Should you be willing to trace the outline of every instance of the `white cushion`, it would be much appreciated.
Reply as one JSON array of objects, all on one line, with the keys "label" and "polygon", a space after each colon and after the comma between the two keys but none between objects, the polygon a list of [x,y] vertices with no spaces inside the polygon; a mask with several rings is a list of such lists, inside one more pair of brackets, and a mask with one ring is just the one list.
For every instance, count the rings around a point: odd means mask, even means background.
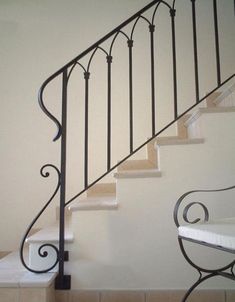
[{"label": "white cushion", "polygon": [[235,250],[235,217],[233,218],[229,218],[212,221],[201,223],[192,224],[180,226],[178,229],[180,236],[195,240],[218,246],[232,250]]}]

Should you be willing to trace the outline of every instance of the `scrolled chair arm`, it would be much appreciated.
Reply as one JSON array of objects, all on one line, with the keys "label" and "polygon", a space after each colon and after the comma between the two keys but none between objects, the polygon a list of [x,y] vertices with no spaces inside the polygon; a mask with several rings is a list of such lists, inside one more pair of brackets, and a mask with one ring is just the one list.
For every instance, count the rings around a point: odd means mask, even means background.
[{"label": "scrolled chair arm", "polygon": [[[174,220],[174,221],[177,227],[181,226],[180,225],[178,217],[179,215],[179,209],[184,199],[189,195],[195,193],[201,193],[218,192],[225,191],[233,189],[235,189],[235,186],[232,186],[224,188],[220,189],[202,190],[195,190],[189,191],[185,193],[178,199],[174,208],[174,214],[173,212]],[[192,202],[185,206],[185,207],[183,211],[183,220],[188,223],[193,224],[198,222],[201,221],[201,218],[196,218],[195,220],[191,221],[188,219],[188,212],[191,207],[195,205],[197,205],[201,206],[204,212],[205,218],[204,216],[204,221],[208,221],[209,219],[209,212],[207,208],[203,203],[199,202]]]}]

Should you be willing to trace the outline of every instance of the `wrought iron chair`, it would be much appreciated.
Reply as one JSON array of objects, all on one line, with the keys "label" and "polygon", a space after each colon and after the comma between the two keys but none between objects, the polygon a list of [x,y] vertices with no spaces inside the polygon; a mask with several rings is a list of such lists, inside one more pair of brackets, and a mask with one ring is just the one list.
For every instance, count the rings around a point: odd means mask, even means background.
[{"label": "wrought iron chair", "polygon": [[[235,266],[235,260],[229,260],[229,264],[215,269],[209,269],[199,266],[192,261],[189,256],[184,247],[185,241],[189,241],[193,243],[203,245],[212,248],[235,254],[235,217],[222,219],[213,220],[209,219],[209,212],[207,207],[201,202],[193,202],[187,203],[186,197],[191,194],[205,192],[217,192],[235,189],[235,186],[217,190],[198,190],[187,192],[180,197],[177,202],[174,209],[174,220],[178,230],[178,240],[181,251],[187,262],[197,270],[199,274],[199,278],[187,291],[182,300],[182,302],[186,301],[194,289],[207,279],[217,276],[220,276],[231,279],[235,281],[235,273],[233,270]],[[189,210],[197,204],[204,211],[204,220],[197,218],[191,221],[189,218]],[[181,226],[179,221],[184,221]]]}]

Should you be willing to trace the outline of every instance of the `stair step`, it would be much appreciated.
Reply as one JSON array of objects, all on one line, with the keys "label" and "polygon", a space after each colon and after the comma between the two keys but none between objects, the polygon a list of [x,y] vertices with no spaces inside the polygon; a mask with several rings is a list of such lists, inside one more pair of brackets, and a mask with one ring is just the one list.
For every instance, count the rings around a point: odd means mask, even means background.
[{"label": "stair step", "polygon": [[233,106],[229,107],[213,107],[205,108],[201,108],[198,110],[202,113],[222,113],[231,112],[235,112],[235,107]]},{"label": "stair step", "polygon": [[162,175],[161,171],[160,171],[157,169],[139,169],[141,170],[123,171],[122,171],[114,173],[114,177],[118,179],[133,178],[146,178],[161,177]]},{"label": "stair step", "polygon": [[147,145],[147,157],[148,161],[152,162],[156,169],[158,162],[157,153],[154,147],[155,143],[155,139],[152,139]]},{"label": "stair step", "polygon": [[[50,226],[43,229],[33,235],[28,237],[26,240],[26,242],[30,244],[33,243],[45,243],[49,242],[54,243],[58,243],[59,241],[59,228],[58,224],[57,224]],[[67,226],[66,228],[65,226],[65,242],[68,243],[72,243],[74,239],[73,233],[71,229]]]},{"label": "stair step", "polygon": [[123,171],[136,170],[140,170],[145,169],[143,170],[152,169],[156,168],[156,165],[150,161],[146,159],[144,160],[128,160],[124,162],[120,165],[119,164],[118,169],[117,167],[118,172]]},{"label": "stair step", "polygon": [[222,93],[218,91],[216,91],[213,93],[208,97],[207,96],[206,103],[208,108],[215,107],[216,105],[216,99],[219,98],[219,97]]},{"label": "stair step", "polygon": [[10,251],[0,251],[0,259],[4,258],[5,257],[12,252]]},{"label": "stair step", "polygon": [[[68,207],[65,207],[65,213],[64,211],[65,215],[65,219],[67,220],[71,217],[71,213],[68,209]],[[60,215],[60,207],[58,207],[60,206],[56,207],[56,219],[58,222]]]},{"label": "stair step", "polygon": [[185,126],[188,127],[199,118],[202,114],[207,113],[222,113],[231,112],[235,112],[235,107],[233,106],[229,107],[214,107],[200,108],[192,114],[190,118],[185,121]]},{"label": "stair step", "polygon": [[188,137],[188,133],[187,128],[185,125],[185,121],[189,119],[191,115],[192,114],[187,114],[183,116],[177,121],[177,128],[178,138],[185,139]]},{"label": "stair step", "polygon": [[69,208],[70,211],[75,211],[92,210],[90,211],[99,210],[114,210],[118,208],[118,203],[116,200],[116,196],[114,195],[107,196],[103,195],[105,196],[95,197],[90,197],[79,200],[78,201],[73,203]]},{"label": "stair step", "polygon": [[[217,106],[222,102],[228,97],[234,94],[235,90],[235,83],[233,79],[233,83],[226,89],[222,92],[217,92],[217,95],[215,91],[213,94],[213,95],[216,94],[212,101],[212,107]],[[210,102],[208,106],[210,106]]]},{"label": "stair step", "polygon": [[97,184],[96,184],[87,190],[87,197],[105,196],[106,195],[115,195],[116,193],[116,183],[99,183]]},{"label": "stair step", "polygon": [[[51,273],[37,274],[27,271],[25,267],[21,263],[18,250],[11,253],[2,259],[0,261],[0,288],[19,288],[26,287],[45,288],[50,286],[56,277],[57,273]],[[27,252],[25,252],[25,256],[27,257]]]},{"label": "stair step", "polygon": [[205,140],[202,138],[191,138],[183,139],[176,137],[175,138],[171,137],[171,138],[166,137],[156,138],[156,146],[174,145],[194,144],[196,144],[204,143]]}]

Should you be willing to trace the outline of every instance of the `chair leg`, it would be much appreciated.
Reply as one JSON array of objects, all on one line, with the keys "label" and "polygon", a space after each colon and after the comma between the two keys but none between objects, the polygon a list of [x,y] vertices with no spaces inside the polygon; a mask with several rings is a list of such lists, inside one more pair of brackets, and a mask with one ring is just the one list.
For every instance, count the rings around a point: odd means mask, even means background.
[{"label": "chair leg", "polygon": [[219,274],[216,273],[213,273],[209,274],[203,277],[202,277],[201,273],[199,279],[188,289],[182,300],[182,302],[186,302],[187,300],[187,299],[196,287],[202,283],[204,281],[208,279],[217,275]]},{"label": "chair leg", "polygon": [[[215,276],[221,276],[235,280],[235,275],[234,277],[233,269],[235,265],[235,261],[233,261],[227,265],[226,266],[215,269],[206,269],[199,266],[194,263],[188,256],[184,248],[183,241],[181,238],[178,238],[180,248],[183,255],[187,262],[198,271],[199,275],[199,279],[188,289],[182,300],[182,302],[186,302],[188,298],[195,288],[200,285],[200,284],[206,280]],[[230,270],[230,273],[226,273],[227,270]],[[203,276],[203,273],[207,275]]]}]

